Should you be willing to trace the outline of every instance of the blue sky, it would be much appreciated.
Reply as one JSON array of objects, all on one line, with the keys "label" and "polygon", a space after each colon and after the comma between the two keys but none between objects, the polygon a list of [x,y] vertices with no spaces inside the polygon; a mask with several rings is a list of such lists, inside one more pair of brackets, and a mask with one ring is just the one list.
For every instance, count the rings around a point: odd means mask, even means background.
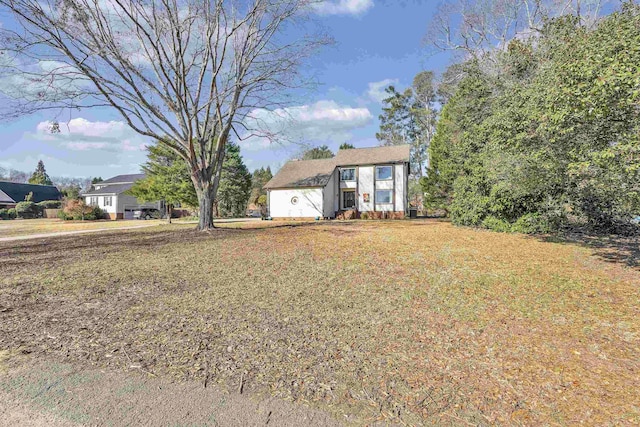
[{"label": "blue sky", "polygon": [[[423,38],[438,2],[425,0],[335,0],[326,2],[318,18],[337,43],[323,50],[308,65],[320,83],[318,87],[297,100],[288,111],[295,120],[288,132],[296,142],[269,144],[259,139],[240,143],[244,160],[250,170],[268,165],[276,169],[301,150],[301,143],[316,146],[326,144],[335,151],[342,142],[349,142],[358,147],[379,145],[375,135],[379,125],[378,116],[381,111],[381,97],[385,86],[391,83],[401,88],[409,85],[414,75],[423,70],[443,71],[450,59],[447,53],[430,55],[423,44]],[[148,141],[127,128],[115,113],[107,109],[67,112],[59,118],[63,132],[57,135],[46,133],[46,121],[51,118],[45,113],[31,115],[11,122],[0,122],[0,167],[29,171],[34,169],[39,158],[43,160],[50,175],[73,177],[100,176],[104,178],[118,174],[138,172],[139,166],[146,158],[144,147]],[[0,22],[7,18],[0,15]]]}]

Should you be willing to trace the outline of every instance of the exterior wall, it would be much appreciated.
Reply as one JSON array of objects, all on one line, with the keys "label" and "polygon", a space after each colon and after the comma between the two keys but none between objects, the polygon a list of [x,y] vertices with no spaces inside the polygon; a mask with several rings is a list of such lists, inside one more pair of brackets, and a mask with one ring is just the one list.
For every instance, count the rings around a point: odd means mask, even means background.
[{"label": "exterior wall", "polygon": [[97,206],[104,210],[107,214],[116,213],[116,209],[117,203],[119,196],[115,195],[110,196],[112,199],[112,206],[105,206],[104,201],[107,196],[101,195],[95,196],[86,196],[85,199],[86,204],[91,205],[91,198],[93,197],[97,198]]},{"label": "exterior wall", "polygon": [[335,213],[338,209],[334,209],[335,197],[334,193],[336,186],[336,179],[338,178],[337,171],[334,171],[330,179],[322,191],[323,195],[323,217],[330,218],[335,217]]},{"label": "exterior wall", "polygon": [[[278,218],[308,218],[323,217],[324,201],[323,192],[323,188],[302,188],[300,189],[279,189],[269,191],[269,212],[271,217]],[[290,202],[293,197],[298,197],[298,203],[294,205]]]},{"label": "exterior wall", "polygon": [[[384,180],[379,180],[375,179],[375,166],[374,168],[374,179],[375,185],[374,187],[376,191],[379,190],[389,190],[393,191],[394,187],[394,175],[392,172],[392,179]],[[393,193],[391,199],[391,203],[380,203],[380,201],[376,199],[375,190],[373,194],[375,206],[375,211],[387,211],[389,212],[394,211],[393,200]],[[387,164],[375,165],[378,166],[390,166]]]},{"label": "exterior wall", "polygon": [[87,204],[91,204],[91,197],[97,197],[97,206],[104,210],[112,220],[121,219],[125,218],[125,209],[129,209],[132,210],[142,208],[154,208],[162,211],[160,202],[139,203],[135,197],[123,194],[116,195],[111,195],[112,199],[112,206],[105,206],[104,201],[107,196],[103,195],[85,196],[85,201]]},{"label": "exterior wall", "polygon": [[[364,166],[358,168],[358,186],[357,205],[359,211],[364,212],[373,211],[374,191],[374,166]],[[369,202],[364,202],[364,195],[369,194]]]},{"label": "exterior wall", "polygon": [[402,212],[406,211],[406,199],[407,194],[406,190],[407,186],[406,173],[405,164],[397,164],[394,171],[395,177],[395,209],[393,209],[397,212]]}]

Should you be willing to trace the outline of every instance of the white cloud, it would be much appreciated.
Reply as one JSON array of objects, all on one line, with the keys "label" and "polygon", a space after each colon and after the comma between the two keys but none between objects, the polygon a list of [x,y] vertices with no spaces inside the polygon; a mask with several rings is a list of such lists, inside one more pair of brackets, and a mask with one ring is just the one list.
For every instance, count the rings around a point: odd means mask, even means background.
[{"label": "white cloud", "polygon": [[368,89],[367,94],[369,98],[377,102],[382,104],[384,99],[388,97],[387,93],[385,92],[385,88],[391,85],[399,85],[399,79],[386,79],[376,82],[372,82],[368,84]]},{"label": "white cloud", "polygon": [[36,128],[36,138],[45,141],[56,142],[62,146],[71,150],[78,151],[100,150],[111,151],[140,151],[145,149],[147,141],[144,137],[138,134],[121,121],[110,121],[106,122],[98,121],[93,122],[82,118],[75,118],[66,123],[59,123],[59,133],[54,133],[50,131],[52,123],[48,121],[40,122]]},{"label": "white cloud", "polygon": [[314,6],[319,14],[324,15],[360,15],[364,13],[374,6],[373,0],[326,0]]},{"label": "white cloud", "polygon": [[[255,133],[268,133],[276,135],[276,139],[283,145],[296,141],[322,141],[339,140],[343,141],[348,139],[351,131],[364,126],[371,122],[373,116],[367,108],[353,108],[340,105],[333,101],[323,100],[310,105],[297,106],[271,111],[260,109],[252,111],[249,118],[245,122],[249,128],[259,130]],[[253,151],[268,148],[271,144],[271,139],[264,137],[254,136],[240,144],[244,149]]]}]

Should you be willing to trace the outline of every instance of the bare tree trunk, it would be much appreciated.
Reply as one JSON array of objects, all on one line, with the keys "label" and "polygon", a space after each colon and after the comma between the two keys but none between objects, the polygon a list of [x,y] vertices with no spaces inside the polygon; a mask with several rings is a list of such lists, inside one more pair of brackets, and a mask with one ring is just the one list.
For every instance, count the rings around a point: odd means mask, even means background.
[{"label": "bare tree trunk", "polygon": [[167,214],[168,224],[170,224],[172,223],[171,219],[172,213],[172,204],[166,204]]}]

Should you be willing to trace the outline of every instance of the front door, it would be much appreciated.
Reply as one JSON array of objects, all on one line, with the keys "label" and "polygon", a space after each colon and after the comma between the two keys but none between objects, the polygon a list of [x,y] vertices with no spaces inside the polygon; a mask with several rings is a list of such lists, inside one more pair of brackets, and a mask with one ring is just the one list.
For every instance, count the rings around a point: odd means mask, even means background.
[{"label": "front door", "polygon": [[356,203],[355,195],[355,191],[343,191],[342,193],[343,205],[343,209],[346,210],[351,209],[355,209]]}]

